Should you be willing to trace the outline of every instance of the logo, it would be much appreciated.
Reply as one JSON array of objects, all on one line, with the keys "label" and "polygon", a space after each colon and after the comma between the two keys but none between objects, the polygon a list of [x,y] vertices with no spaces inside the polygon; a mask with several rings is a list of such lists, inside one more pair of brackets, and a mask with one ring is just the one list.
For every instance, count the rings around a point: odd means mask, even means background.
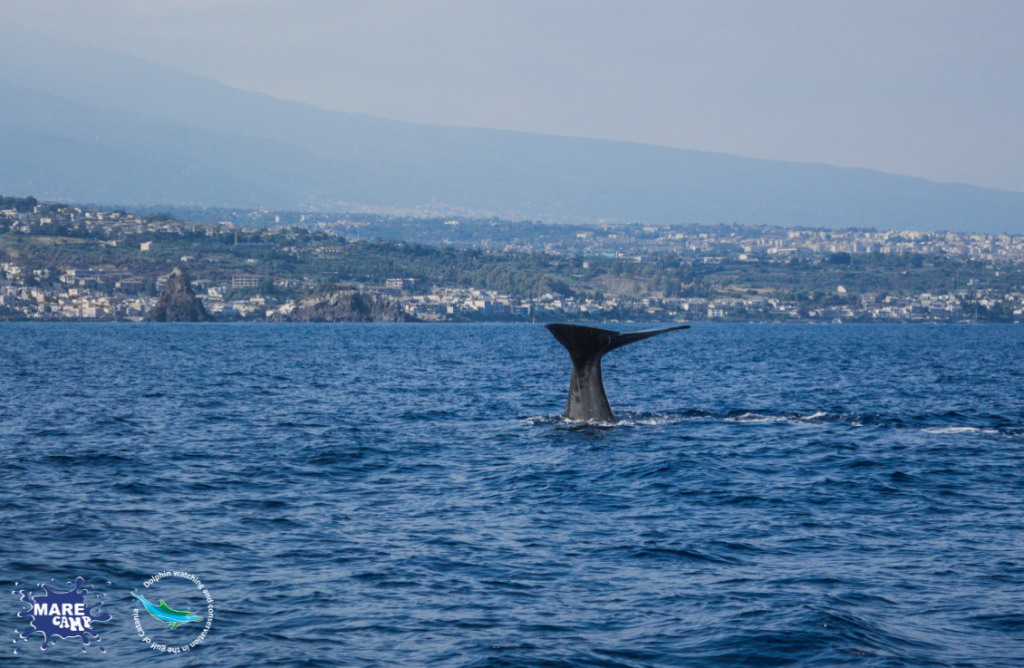
[{"label": "logo", "polygon": [[170,629],[175,629],[183,624],[196,621],[202,621],[203,618],[188,611],[180,611],[172,609],[161,599],[158,606],[155,606],[140,595],[132,593],[132,596],[138,599],[152,616],[162,623],[168,624]]},{"label": "logo", "polygon": [[[137,635],[141,641],[147,643],[153,650],[174,654],[189,651],[205,641],[211,628],[214,615],[214,599],[210,591],[196,576],[186,572],[167,571],[155,574],[143,583],[144,588],[150,591],[148,599],[136,590],[130,594],[143,606],[133,610],[133,620]],[[202,628],[196,636],[183,635],[183,626],[191,624],[192,629]],[[159,625],[151,625],[152,632],[147,630],[142,623],[151,617],[158,621]],[[167,600],[174,601],[175,607],[171,607]],[[150,613],[148,618],[141,610]],[[159,601],[155,605],[151,600]]]},{"label": "logo", "polygon": [[[34,594],[30,592],[21,591],[21,601],[30,605],[30,609],[18,612],[19,617],[28,616],[32,618],[31,629],[22,632],[20,637],[25,640],[35,633],[42,633],[44,637],[41,649],[46,650],[54,638],[66,639],[76,637],[81,639],[83,652],[90,641],[90,635],[94,640],[100,641],[93,625],[98,622],[106,622],[112,619],[111,615],[97,613],[103,601],[86,602],[90,591],[84,588],[84,579],[77,577],[73,588],[65,592],[53,592],[48,585],[42,585],[45,594]],[[92,598],[102,598],[102,594],[93,594]]]}]

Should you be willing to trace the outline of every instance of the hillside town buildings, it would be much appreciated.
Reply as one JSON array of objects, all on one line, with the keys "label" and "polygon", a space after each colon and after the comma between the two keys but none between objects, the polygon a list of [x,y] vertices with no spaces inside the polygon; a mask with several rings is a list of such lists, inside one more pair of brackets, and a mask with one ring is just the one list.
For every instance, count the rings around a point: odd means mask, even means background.
[{"label": "hillside town buildings", "polygon": [[[1001,293],[987,289],[963,289],[943,294],[924,293],[908,297],[861,295],[857,305],[833,307],[755,296],[739,298],[646,298],[633,301],[616,296],[598,300],[549,293],[536,298],[520,299],[494,291],[435,287],[426,294],[411,294],[397,286],[409,284],[408,279],[393,279],[389,287],[355,286],[363,291],[379,293],[399,302],[404,311],[424,321],[539,319],[543,321],[562,318],[667,321],[728,321],[732,320],[810,322],[971,322],[977,319],[977,309],[1009,308],[1016,322],[1024,321],[1024,292]],[[38,274],[29,286],[24,269],[13,263],[1,263],[0,268],[0,308],[28,319],[139,320],[157,303],[154,296],[137,295],[139,281],[111,271],[70,269],[57,276]],[[224,296],[233,286],[197,284],[199,295],[208,311],[225,318],[258,319],[291,312],[295,307],[295,300],[278,301],[275,297],[258,295],[226,302]],[[166,279],[157,281],[158,291]]]},{"label": "hillside town buildings", "polygon": [[[375,285],[358,285],[357,289],[380,293],[398,301],[406,312],[424,321],[491,319],[579,319],[688,321],[917,322],[974,322],[980,312],[1000,311],[1011,321],[1022,321],[1023,293],[966,285],[939,293],[925,292],[911,295],[859,294],[839,305],[779,299],[773,296],[749,295],[707,298],[642,298],[575,296],[552,293],[528,299],[492,291],[436,286],[427,290],[408,277],[384,277]],[[985,263],[992,267],[1024,262],[1024,236],[963,233],[856,230],[814,230],[721,226],[716,232],[675,226],[623,224],[584,228],[550,226],[562,237],[537,249],[528,242],[505,245],[504,250],[582,256],[585,270],[594,260],[613,259],[642,263],[667,254],[677,254],[686,263],[784,263],[799,259],[817,261],[840,254],[919,255]],[[0,263],[0,318],[139,321],[153,305],[166,277],[143,277],[109,266],[30,269],[13,260]],[[13,234],[44,234],[55,228],[89,235],[93,242],[115,248],[140,235],[153,237],[132,247],[137,252],[147,256],[162,249],[160,239],[184,235],[234,237],[233,248],[255,254],[275,247],[278,252],[329,258],[341,251],[329,244],[309,248],[258,243],[238,243],[238,228],[227,222],[209,225],[127,213],[40,204],[31,211],[0,210],[0,224]],[[228,301],[225,296],[240,290],[256,291],[268,281],[285,290],[313,290],[318,283],[310,279],[279,278],[250,269],[217,281],[199,280],[193,284],[210,312],[223,318],[258,319],[289,313],[296,301],[258,294]],[[308,225],[323,232],[337,234],[349,229],[343,221]],[[823,286],[825,291],[849,297],[843,285]],[[180,256],[181,264],[196,262],[195,254]],[[204,262],[217,262],[216,254],[205,254]],[[448,221],[445,229],[458,228],[458,221]]]}]

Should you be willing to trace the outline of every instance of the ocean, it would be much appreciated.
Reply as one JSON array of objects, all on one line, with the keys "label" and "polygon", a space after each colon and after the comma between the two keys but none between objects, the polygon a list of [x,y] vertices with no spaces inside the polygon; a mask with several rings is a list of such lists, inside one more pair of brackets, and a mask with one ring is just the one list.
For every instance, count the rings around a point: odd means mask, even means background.
[{"label": "ocean", "polygon": [[[225,324],[0,324],[0,582],[0,663],[6,665],[161,666],[886,666],[1024,666],[1024,326],[700,324],[615,351],[604,358],[605,385],[617,422],[607,425],[571,424],[562,419],[571,368],[568,354],[541,325]],[[89,605],[92,632],[58,639],[53,630],[80,631],[78,612],[47,604],[76,596]],[[140,599],[185,616],[175,629],[149,612]]]}]

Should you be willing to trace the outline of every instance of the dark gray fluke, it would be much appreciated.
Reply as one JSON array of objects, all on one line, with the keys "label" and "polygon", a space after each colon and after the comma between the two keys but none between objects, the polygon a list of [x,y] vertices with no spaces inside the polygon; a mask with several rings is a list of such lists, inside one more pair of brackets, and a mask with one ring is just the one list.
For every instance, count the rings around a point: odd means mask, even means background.
[{"label": "dark gray fluke", "polygon": [[601,359],[606,353],[626,345],[670,331],[690,328],[684,325],[654,330],[623,333],[586,326],[566,324],[549,324],[545,326],[569,352],[573,363],[573,370],[567,404],[564,416],[570,420],[612,422],[614,418],[604,391],[601,370]]}]

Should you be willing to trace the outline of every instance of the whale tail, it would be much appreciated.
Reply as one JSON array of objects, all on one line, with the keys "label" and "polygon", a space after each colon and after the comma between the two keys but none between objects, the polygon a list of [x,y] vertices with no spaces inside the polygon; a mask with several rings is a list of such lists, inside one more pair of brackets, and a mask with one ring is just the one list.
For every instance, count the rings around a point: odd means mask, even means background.
[{"label": "whale tail", "polygon": [[604,391],[600,365],[601,359],[606,353],[629,344],[664,333],[690,327],[685,325],[659,329],[624,333],[581,325],[561,324],[544,325],[568,351],[573,363],[573,370],[568,398],[564,416],[570,420],[612,422],[614,418]]}]

